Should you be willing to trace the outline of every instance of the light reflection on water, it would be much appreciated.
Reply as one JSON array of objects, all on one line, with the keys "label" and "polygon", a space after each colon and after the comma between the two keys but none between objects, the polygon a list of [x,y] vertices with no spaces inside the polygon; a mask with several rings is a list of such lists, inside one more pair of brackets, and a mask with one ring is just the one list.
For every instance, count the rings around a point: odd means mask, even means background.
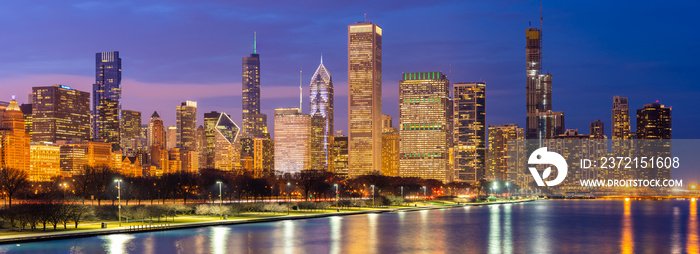
[{"label": "light reflection on water", "polygon": [[522,204],[514,204],[409,212],[357,215],[349,216],[235,225],[131,234],[122,234],[11,245],[0,245],[0,253],[162,253],[355,253],[462,253],[466,252],[487,253],[542,253],[587,252],[595,251],[612,253],[663,252],[697,253],[699,249],[697,201],[644,201],[562,200],[558,201],[539,201]]}]

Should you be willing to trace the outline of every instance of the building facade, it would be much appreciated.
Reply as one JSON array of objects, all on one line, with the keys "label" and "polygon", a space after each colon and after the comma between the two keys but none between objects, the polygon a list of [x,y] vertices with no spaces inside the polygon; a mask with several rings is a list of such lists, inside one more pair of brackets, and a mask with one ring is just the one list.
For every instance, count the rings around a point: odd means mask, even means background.
[{"label": "building facade", "polygon": [[349,178],[381,171],[381,140],[382,128],[381,124],[382,96],[382,28],[370,22],[359,22],[348,26],[348,112],[349,160],[348,171]]},{"label": "building facade", "polygon": [[141,112],[137,111],[129,110],[122,110],[121,113],[121,148],[124,150],[132,149],[130,150],[138,150],[138,142],[141,135]]},{"label": "building facade", "polygon": [[330,74],[323,64],[322,59],[321,62],[311,79],[310,88],[310,111],[311,123],[310,168],[315,170],[332,171],[332,151],[334,111],[334,101],[333,103],[334,93],[332,79]]},{"label": "building facade", "polygon": [[[508,165],[514,161],[510,159],[509,155],[512,154],[517,147],[512,141],[524,140],[524,128],[518,128],[517,124],[504,124],[502,125],[488,125],[488,157],[486,165],[487,169],[485,179],[493,181],[509,181],[519,183],[524,182],[519,180],[525,172],[525,167],[512,167],[515,165]],[[509,141],[511,141],[511,146],[509,146]]]},{"label": "building facade", "polygon": [[248,57],[243,57],[242,60],[242,129],[242,136],[251,138],[262,137],[263,131],[267,125],[267,115],[261,114],[260,107],[260,89],[261,85],[260,80],[260,57],[255,46],[254,48],[254,52]]},{"label": "building facade", "polygon": [[32,88],[32,141],[37,142],[55,142],[59,140],[89,140],[90,136],[90,93],[76,90],[68,86],[60,85],[52,85],[54,86],[36,87]]},{"label": "building facade", "polygon": [[456,180],[469,183],[474,183],[485,178],[486,156],[486,131],[485,118],[486,86],[484,82],[475,82],[473,83],[455,83],[454,88],[453,111],[453,133],[454,163]]},{"label": "building facade", "polygon": [[302,114],[300,108],[279,108],[275,110],[275,117],[274,134],[275,138],[274,147],[274,168],[277,174],[292,173],[296,173],[309,169],[309,159],[310,123],[310,115]]},{"label": "building facade", "polygon": [[119,56],[119,51],[106,52],[96,53],[96,80],[93,86],[93,105],[92,109],[93,115],[93,125],[92,130],[94,139],[103,141],[112,144],[112,149],[117,150],[120,145],[120,126],[122,92],[121,82],[122,76],[122,60]]},{"label": "building facade", "polygon": [[400,102],[399,115],[400,148],[399,177],[416,177],[439,180],[445,182],[453,181],[453,174],[449,170],[448,130],[451,123],[448,120],[449,105],[450,83],[446,76],[439,72],[420,72],[416,73],[403,73],[402,79],[399,83],[399,98]]}]

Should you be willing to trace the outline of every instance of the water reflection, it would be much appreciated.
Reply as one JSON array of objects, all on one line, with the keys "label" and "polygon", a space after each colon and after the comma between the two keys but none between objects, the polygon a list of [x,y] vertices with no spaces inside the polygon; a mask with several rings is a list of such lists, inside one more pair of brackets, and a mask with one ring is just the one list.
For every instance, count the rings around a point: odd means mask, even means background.
[{"label": "water reflection", "polygon": [[673,231],[671,238],[671,252],[674,253],[681,253],[682,246],[681,231],[681,222],[680,209],[678,206],[674,206],[673,209],[673,214],[672,233]]},{"label": "water reflection", "polygon": [[112,235],[108,235],[101,237],[105,240],[104,245],[106,251],[110,254],[119,254],[128,253],[127,248],[128,242],[134,238],[134,235],[124,234],[114,234]]},{"label": "water reflection", "polygon": [[290,220],[288,220],[283,222],[283,235],[284,253],[285,253],[289,254],[294,253],[294,237],[295,239],[294,230],[294,221]]},{"label": "water reflection", "polygon": [[698,230],[697,207],[697,202],[694,198],[690,202],[690,209],[688,223],[687,247],[687,253],[697,253],[700,251],[699,244],[700,246],[698,234],[699,228]]},{"label": "water reflection", "polygon": [[[493,205],[489,207],[489,221],[489,253],[513,253],[513,247],[512,226],[511,217],[512,205],[508,204],[502,205]],[[503,221],[501,221],[501,213],[503,213]]]},{"label": "water reflection", "polygon": [[620,245],[621,251],[623,253],[633,253],[634,246],[633,237],[633,227],[631,215],[631,201],[625,199],[624,204],[624,211],[622,231],[622,237]]},{"label": "water reflection", "polygon": [[229,235],[231,228],[229,227],[218,226],[211,228],[211,239],[210,244],[211,252],[215,254],[222,254],[226,253],[227,243]]},{"label": "water reflection", "polygon": [[330,218],[330,228],[331,232],[330,237],[330,253],[335,253],[333,254],[341,253],[341,246],[342,241],[341,237],[341,233],[342,217],[336,216]]}]

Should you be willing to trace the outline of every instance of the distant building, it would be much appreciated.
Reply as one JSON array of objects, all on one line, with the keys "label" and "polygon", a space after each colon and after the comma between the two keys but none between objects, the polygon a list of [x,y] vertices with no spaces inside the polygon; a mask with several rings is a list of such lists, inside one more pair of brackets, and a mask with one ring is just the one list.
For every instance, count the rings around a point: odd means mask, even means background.
[{"label": "distant building", "polygon": [[177,145],[177,126],[168,126],[166,130],[166,139],[167,149],[175,148]]},{"label": "distant building", "polygon": [[0,132],[0,168],[12,168],[24,171],[30,174],[30,137],[25,131],[25,124],[24,117],[13,95],[12,99],[10,102],[2,112]]},{"label": "distant building", "polygon": [[84,166],[101,166],[114,168],[115,163],[112,160],[111,143],[88,141],[75,142],[69,141],[61,141],[57,143],[60,145],[60,158],[62,175],[69,176],[83,173]]},{"label": "distant building", "polygon": [[386,176],[390,176],[394,177],[399,176],[399,167],[400,149],[399,151],[400,138],[399,131],[393,126],[392,121],[392,117],[388,115],[382,115],[383,128],[382,139],[382,169],[381,174]]},{"label": "distant building", "polygon": [[121,148],[124,150],[132,149],[133,150],[138,150],[138,140],[141,135],[141,112],[137,111],[129,110],[122,110],[121,113],[122,114],[121,119]]},{"label": "distant building", "polygon": [[[507,181],[514,182],[518,184],[524,184],[523,174],[526,173],[525,168],[512,165],[514,161],[510,156],[518,147],[516,142],[520,140],[524,140],[524,128],[518,128],[518,124],[504,124],[502,125],[488,125],[488,131],[489,135],[488,140],[488,159],[486,165],[488,170],[485,179],[493,181]],[[525,153],[524,149],[522,152]]]},{"label": "distant building", "polygon": [[671,139],[671,108],[658,103],[652,103],[648,104],[645,104],[643,108],[637,110],[637,139]]},{"label": "distant building", "polygon": [[226,113],[221,113],[214,127],[214,168],[225,171],[232,171],[237,172],[241,169],[240,160],[240,129],[230,118]]},{"label": "distant building", "polygon": [[183,101],[179,107],[178,105],[176,109],[177,115],[177,137],[176,135],[177,140],[176,143],[178,148],[190,150],[195,150],[196,145],[195,142],[197,123],[197,102],[193,101]]},{"label": "distant building", "polygon": [[335,135],[332,149],[333,155],[333,169],[335,174],[342,176],[348,176],[348,137],[343,135],[341,130],[340,133],[336,133],[336,137]]},{"label": "distant building", "polygon": [[355,177],[381,171],[382,128],[381,124],[382,98],[382,28],[370,22],[358,22],[348,26],[348,123],[349,149],[349,160],[348,173],[349,177]]},{"label": "distant building", "polygon": [[604,131],[605,133],[604,123],[600,120],[594,120],[590,125],[590,135],[595,138],[604,138],[605,136]]},{"label": "distant building", "polygon": [[475,82],[471,83],[454,83],[454,93],[452,121],[453,125],[452,132],[453,136],[454,158],[454,163],[456,178],[455,180],[470,183],[475,183],[485,178],[486,158],[486,125],[485,121],[486,85],[484,82]]},{"label": "distant building", "polygon": [[312,78],[310,85],[310,112],[311,122],[310,169],[328,171],[332,170],[332,147],[334,112],[334,93],[332,79],[330,74],[323,64],[322,60]]},{"label": "distant building", "polygon": [[31,112],[32,116],[32,142],[56,142],[60,140],[71,140],[76,141],[89,140],[90,136],[90,93],[76,90],[68,86],[60,85],[52,85],[54,86],[36,87],[32,88],[33,103]]},{"label": "distant building", "polygon": [[265,114],[261,114],[260,107],[261,106],[260,93],[261,86],[260,79],[260,56],[257,52],[257,48],[254,46],[254,52],[248,57],[242,57],[242,114],[242,137],[254,138],[259,137],[263,137],[263,130],[266,129],[267,123],[267,117]]},{"label": "distant building", "polygon": [[52,180],[52,179],[61,175],[60,158],[60,146],[48,142],[44,143],[31,143],[30,148],[30,163],[29,180],[35,182],[47,182]]},{"label": "distant building", "polygon": [[100,140],[112,144],[112,149],[118,150],[120,143],[120,122],[122,103],[122,89],[121,85],[122,73],[122,60],[119,56],[119,51],[106,52],[96,53],[96,80],[93,86],[93,103],[92,107],[93,117],[93,139]]},{"label": "distant building", "polygon": [[628,97],[613,96],[612,122],[612,139],[630,139],[630,133],[631,129],[630,124],[630,116],[628,102]]},{"label": "distant building", "polygon": [[275,138],[274,147],[274,151],[275,169],[277,174],[292,173],[296,173],[309,169],[309,151],[310,129],[310,115],[302,114],[300,108],[279,108],[275,110],[275,129],[274,134]]},{"label": "distant building", "polygon": [[419,72],[415,73],[403,73],[402,78],[399,83],[399,104],[400,148],[399,177],[419,177],[425,179],[433,179],[445,182],[453,181],[452,174],[449,170],[448,125],[450,125],[448,113],[449,109],[450,82],[442,72]]},{"label": "distant building", "polygon": [[253,169],[254,167],[254,177],[258,178],[268,176],[274,175],[275,168],[274,167],[274,141],[269,138],[254,138],[254,157],[253,155],[254,162]]}]

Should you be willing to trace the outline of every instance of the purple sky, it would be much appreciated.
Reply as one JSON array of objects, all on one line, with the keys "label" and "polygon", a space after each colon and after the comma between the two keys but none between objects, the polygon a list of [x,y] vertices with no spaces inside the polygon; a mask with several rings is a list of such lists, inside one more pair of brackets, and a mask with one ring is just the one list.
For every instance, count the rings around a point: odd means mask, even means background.
[{"label": "purple sky", "polygon": [[[335,86],[335,129],[347,130],[347,25],[363,19],[363,15],[383,28],[383,112],[398,118],[398,82],[402,72],[433,71],[449,72],[451,64],[453,82],[480,81],[487,82],[487,124],[525,123],[525,30],[531,20],[534,26],[539,24],[539,1],[474,2],[470,1],[356,1],[349,3],[330,1],[271,1],[167,1],[45,1],[4,1],[0,3],[0,25],[2,32],[0,43],[0,100],[7,101],[13,93],[24,103],[32,86],[44,86],[58,83],[89,92],[94,81],[94,53],[119,49],[123,62],[123,109],[143,111],[144,123],[156,109],[168,125],[175,125],[175,107],[183,100],[199,101],[200,125],[203,113],[214,110],[230,113],[237,124],[241,123],[241,57],[252,53],[253,31],[258,32],[258,51],[261,55],[262,107],[272,130],[274,108],[298,106],[299,69],[303,67],[304,113],[308,112],[308,84],[322,54]],[[566,113],[566,126],[588,134],[588,123],[599,118],[606,124],[606,134],[610,136],[610,117],[613,95],[629,96],[631,112],[655,100],[673,107],[673,138],[698,138],[697,125],[700,121],[700,71],[696,12],[699,2],[637,2],[633,4],[606,1],[592,2],[544,1],[543,70],[553,73],[553,109]]]}]

